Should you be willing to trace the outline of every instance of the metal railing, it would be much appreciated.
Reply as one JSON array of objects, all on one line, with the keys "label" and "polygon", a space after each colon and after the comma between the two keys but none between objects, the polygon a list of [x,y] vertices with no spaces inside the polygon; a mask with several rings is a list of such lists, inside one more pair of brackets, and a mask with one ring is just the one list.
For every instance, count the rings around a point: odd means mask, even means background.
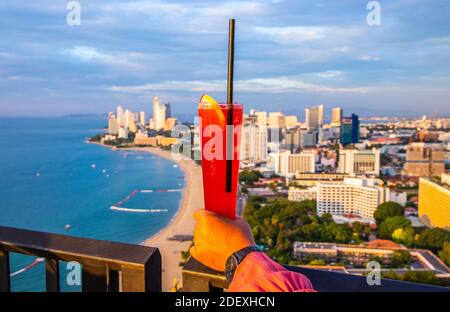
[{"label": "metal railing", "polygon": [[[82,266],[82,291],[122,291],[126,292],[145,291],[161,292],[162,283],[161,256],[157,248],[61,235],[0,226],[0,292],[11,291],[10,268],[10,252],[45,258],[45,271],[46,291],[51,292],[60,291],[60,282],[59,261],[67,262],[76,261]],[[369,286],[365,277],[354,275],[299,267],[285,266],[288,270],[298,272],[307,276],[317,291],[358,292],[433,292],[450,291],[448,288],[384,279],[381,280],[381,285]],[[220,292],[227,288],[228,284],[223,273],[212,270],[191,258],[182,268],[183,286],[182,291],[189,292]]]},{"label": "metal railing", "polygon": [[[386,279],[381,279],[380,285],[368,285],[366,277],[357,275],[299,267],[289,266],[285,266],[288,270],[300,273],[308,277],[317,291],[326,292],[450,292],[450,288],[413,283]],[[185,265],[182,270],[183,284],[182,290],[186,292],[220,292],[227,288],[228,284],[223,273],[211,269],[203,265],[194,259],[192,257]]]},{"label": "metal railing", "polygon": [[133,292],[137,291],[154,292],[161,292],[161,256],[157,248],[98,240],[74,237],[63,235],[0,226],[0,291],[6,292],[11,291],[10,268],[10,259],[9,254],[11,252],[45,258],[45,271],[46,291],[51,292],[60,291],[60,282],[59,261],[69,262],[74,260],[82,266],[82,291],[120,291]]}]

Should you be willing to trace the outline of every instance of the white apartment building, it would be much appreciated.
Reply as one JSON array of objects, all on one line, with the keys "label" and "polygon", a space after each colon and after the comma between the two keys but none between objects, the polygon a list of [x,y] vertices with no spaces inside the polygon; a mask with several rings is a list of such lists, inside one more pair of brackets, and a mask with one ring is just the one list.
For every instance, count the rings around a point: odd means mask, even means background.
[{"label": "white apartment building", "polygon": [[117,108],[117,112],[116,116],[118,124],[119,127],[124,126],[125,126],[125,116],[124,111],[122,106],[118,106]]},{"label": "white apartment building", "polygon": [[299,202],[305,200],[316,200],[317,198],[317,189],[316,187],[305,189],[300,189],[291,187],[288,191],[288,200],[291,201],[297,201]]},{"label": "white apartment building", "polygon": [[108,123],[108,134],[115,135],[119,134],[118,133],[118,122],[116,116],[112,113],[109,114]]},{"label": "white apartment building", "polygon": [[371,150],[343,149],[339,150],[339,156],[338,173],[343,173],[351,175],[373,175],[378,176],[380,171],[380,151],[375,148]]},{"label": "white apartment building", "polygon": [[240,153],[240,160],[244,162],[249,162],[254,163],[267,161],[268,153],[268,137],[267,128],[265,125],[253,124],[244,124],[242,128],[241,138]]},{"label": "white apartment building", "polygon": [[126,110],[125,113],[125,126],[129,131],[134,133],[137,132],[136,117],[136,115],[132,112],[128,110]]},{"label": "white apartment building", "polygon": [[153,100],[153,125],[155,130],[160,130],[164,128],[166,117],[166,107],[164,104],[160,103],[159,99],[156,95]]},{"label": "white apartment building", "polygon": [[128,139],[129,134],[128,132],[128,128],[124,126],[119,126],[118,131],[118,138],[127,139]]},{"label": "white apartment building", "polygon": [[319,216],[325,213],[336,215],[341,215],[352,214],[364,218],[374,220],[373,215],[379,205],[389,199],[389,189],[378,185],[378,179],[358,178],[345,178],[342,184],[321,183],[317,185],[317,212]]},{"label": "white apartment building", "polygon": [[273,168],[275,173],[283,176],[288,177],[295,175],[297,173],[315,173],[315,153],[305,153],[293,154],[289,151],[285,151],[277,153],[269,153],[269,165]]}]

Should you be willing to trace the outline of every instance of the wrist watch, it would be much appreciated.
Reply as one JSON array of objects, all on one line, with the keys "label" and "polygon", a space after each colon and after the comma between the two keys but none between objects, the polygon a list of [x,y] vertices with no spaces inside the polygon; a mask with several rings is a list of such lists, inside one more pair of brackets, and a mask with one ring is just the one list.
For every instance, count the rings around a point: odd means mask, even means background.
[{"label": "wrist watch", "polygon": [[246,256],[253,252],[261,252],[261,248],[260,250],[257,246],[249,246],[235,252],[227,259],[226,264],[225,272],[226,278],[229,283],[231,283],[235,272],[239,264],[244,260]]}]

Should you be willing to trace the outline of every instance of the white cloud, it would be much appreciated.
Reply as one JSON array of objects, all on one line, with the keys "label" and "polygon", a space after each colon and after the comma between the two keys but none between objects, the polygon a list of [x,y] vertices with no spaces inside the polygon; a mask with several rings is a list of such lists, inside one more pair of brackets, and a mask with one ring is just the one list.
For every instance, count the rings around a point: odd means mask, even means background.
[{"label": "white cloud", "polygon": [[142,55],[138,53],[131,52],[121,53],[117,53],[111,54],[99,51],[95,47],[87,46],[75,46],[70,49],[63,51],[63,53],[71,56],[79,60],[87,62],[97,63],[115,66],[122,67],[137,69],[142,69]]},{"label": "white cloud", "polygon": [[347,38],[351,38],[359,35],[363,32],[358,28],[354,27],[348,28],[333,26],[287,26],[285,27],[253,27],[253,30],[263,35],[276,42],[283,44],[296,44],[306,42],[318,41],[324,39],[332,39],[337,38],[341,41]]},{"label": "white cloud", "polygon": [[322,78],[335,78],[339,77],[343,75],[343,73],[342,71],[334,70],[328,70],[323,72],[317,73],[317,77],[318,76]]},{"label": "white cloud", "polygon": [[370,62],[370,61],[374,62],[382,60],[381,59],[381,58],[374,56],[367,55],[363,55],[358,58],[358,60],[362,61],[366,61]]},{"label": "white cloud", "polygon": [[[242,2],[244,1],[236,1],[204,3],[174,2],[149,0],[147,1],[137,1],[110,3],[101,6],[100,9],[103,15],[102,20],[115,26],[119,25],[126,28],[131,27],[140,29],[150,27],[152,30],[157,29],[162,29],[167,32],[188,33],[225,33],[227,29],[223,22],[230,17],[239,18],[244,16],[247,20],[253,16],[258,16],[267,12],[270,4],[254,1]],[[95,24],[95,20],[89,21]],[[130,22],[124,24],[124,20]]]},{"label": "white cloud", "polygon": [[341,46],[333,48],[333,51],[336,52],[342,53],[349,52],[351,50],[350,47],[346,46]]},{"label": "white cloud", "polygon": [[[364,93],[368,92],[368,88],[356,88],[334,87],[308,83],[296,78],[288,77],[263,78],[259,78],[236,81],[235,86],[236,90],[244,92],[273,93],[288,92],[308,92],[331,93]],[[193,81],[168,81],[161,83],[152,83],[134,86],[114,86],[106,87],[109,91],[138,94],[143,93],[159,91],[180,91],[203,92],[211,92],[224,91],[226,88],[226,81],[219,80],[203,81],[195,80]]]}]

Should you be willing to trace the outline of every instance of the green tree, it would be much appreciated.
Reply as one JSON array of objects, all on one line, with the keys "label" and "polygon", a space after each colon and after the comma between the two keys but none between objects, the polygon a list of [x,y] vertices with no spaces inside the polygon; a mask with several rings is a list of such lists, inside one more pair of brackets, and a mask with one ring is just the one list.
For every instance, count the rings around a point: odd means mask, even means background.
[{"label": "green tree", "polygon": [[327,223],[332,223],[334,222],[331,214],[328,213],[324,213],[321,217],[320,219],[322,223],[326,224]]},{"label": "green tree", "polygon": [[356,240],[363,241],[367,241],[369,237],[371,232],[370,227],[369,225],[358,222],[354,222],[352,225],[352,227],[353,235]]},{"label": "green tree", "polygon": [[390,239],[392,238],[392,235],[395,230],[401,228],[411,227],[411,221],[406,218],[402,216],[395,216],[393,217],[389,217],[387,218],[380,224],[377,235],[379,238]]},{"label": "green tree", "polygon": [[415,232],[413,228],[411,227],[408,227],[404,228],[398,228],[393,231],[392,235],[392,239],[396,242],[400,243],[406,246],[410,247],[413,245],[415,236]]},{"label": "green tree", "polygon": [[446,242],[445,242],[442,249],[438,254],[441,260],[445,262],[446,264],[450,266],[450,241]]},{"label": "green tree", "polygon": [[377,225],[380,225],[383,221],[389,217],[399,216],[403,216],[404,214],[404,209],[400,204],[393,202],[385,202],[380,205],[377,209],[374,214],[374,217],[377,223]]},{"label": "green tree", "polygon": [[435,277],[435,274],[431,271],[417,271],[409,270],[404,274],[398,274],[391,270],[388,271],[383,273],[382,274],[383,278],[399,280],[425,284],[438,285],[440,284],[439,280]]},{"label": "green tree", "polygon": [[309,265],[322,266],[326,265],[326,262],[322,259],[315,259],[311,261],[310,260]]},{"label": "green tree", "polygon": [[426,229],[420,233],[415,243],[418,247],[422,248],[429,249],[436,253],[443,248],[445,242],[450,242],[450,232],[439,228],[433,228],[431,229]]},{"label": "green tree", "polygon": [[391,266],[395,268],[399,268],[403,267],[408,266],[412,263],[412,257],[408,251],[406,250],[395,250],[393,254],[391,260]]},{"label": "green tree", "polygon": [[239,182],[247,185],[251,185],[259,180],[262,176],[261,172],[255,171],[244,170],[239,173]]}]

